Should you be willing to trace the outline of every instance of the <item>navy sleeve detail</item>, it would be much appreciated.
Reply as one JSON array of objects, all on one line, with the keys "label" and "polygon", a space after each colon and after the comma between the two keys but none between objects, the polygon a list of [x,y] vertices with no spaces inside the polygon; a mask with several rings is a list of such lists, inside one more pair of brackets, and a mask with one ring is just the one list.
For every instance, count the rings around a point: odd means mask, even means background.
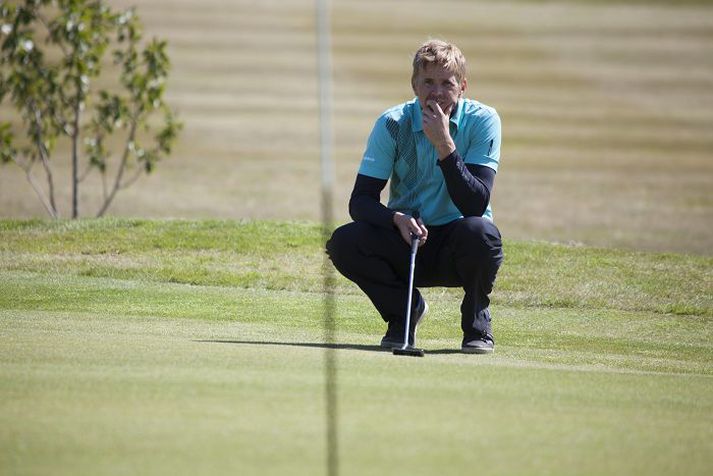
[{"label": "navy sleeve detail", "polygon": [[385,228],[393,227],[393,218],[394,212],[380,202],[380,195],[388,180],[379,179],[358,173],[355,183],[349,202],[349,211],[350,215],[354,221],[361,221]]},{"label": "navy sleeve detail", "polygon": [[483,165],[465,164],[458,152],[454,151],[453,153],[438,163],[443,173],[447,189],[452,200],[463,216],[482,216],[488,206],[496,172],[491,168]]}]

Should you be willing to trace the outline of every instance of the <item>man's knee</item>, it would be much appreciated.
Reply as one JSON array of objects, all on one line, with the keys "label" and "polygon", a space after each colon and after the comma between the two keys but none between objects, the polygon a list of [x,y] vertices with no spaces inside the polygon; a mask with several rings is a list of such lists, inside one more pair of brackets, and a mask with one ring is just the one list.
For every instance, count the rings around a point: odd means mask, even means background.
[{"label": "man's knee", "polygon": [[502,260],[502,244],[500,232],[492,221],[481,217],[467,217],[458,221],[454,233],[455,246],[463,251],[467,250],[480,258],[489,258],[499,265]]},{"label": "man's knee", "polygon": [[326,243],[326,250],[328,254],[333,261],[343,255],[350,246],[353,241],[351,238],[351,226],[354,223],[350,223],[340,227],[335,230],[330,238]]},{"label": "man's knee", "polygon": [[359,222],[352,222],[341,226],[334,231],[331,237],[326,244],[326,250],[331,259],[336,264],[350,258],[357,252],[357,245],[367,231],[364,228],[369,225]]},{"label": "man's knee", "polygon": [[456,224],[456,228],[455,233],[462,235],[465,240],[475,240],[487,242],[493,242],[500,243],[500,235],[499,231],[492,221],[488,219],[480,217],[466,217],[459,220]]}]

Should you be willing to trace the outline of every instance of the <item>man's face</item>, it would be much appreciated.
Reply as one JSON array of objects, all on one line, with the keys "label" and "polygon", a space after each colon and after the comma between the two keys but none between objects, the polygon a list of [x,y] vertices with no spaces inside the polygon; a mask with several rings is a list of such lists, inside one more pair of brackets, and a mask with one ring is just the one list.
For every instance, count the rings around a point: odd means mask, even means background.
[{"label": "man's face", "polygon": [[436,63],[427,63],[418,73],[414,79],[412,85],[414,92],[418,98],[422,110],[426,108],[428,101],[436,101],[444,112],[449,115],[454,111],[454,107],[467,88],[467,80],[464,78],[459,82],[454,75],[441,65]]}]

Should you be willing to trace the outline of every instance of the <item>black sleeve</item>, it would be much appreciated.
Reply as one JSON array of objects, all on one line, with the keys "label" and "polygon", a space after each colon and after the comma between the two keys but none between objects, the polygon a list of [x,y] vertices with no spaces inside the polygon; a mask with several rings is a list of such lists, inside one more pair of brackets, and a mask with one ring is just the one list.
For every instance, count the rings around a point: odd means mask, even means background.
[{"label": "black sleeve", "polygon": [[496,172],[488,166],[465,164],[458,152],[454,151],[453,153],[438,163],[442,170],[450,197],[463,216],[482,216],[485,211],[490,200],[490,195],[493,185]]},{"label": "black sleeve", "polygon": [[362,174],[358,174],[355,183],[349,202],[349,211],[350,215],[354,221],[363,221],[378,226],[386,228],[393,227],[393,218],[394,212],[385,206],[380,201],[380,194],[388,181],[367,176]]}]

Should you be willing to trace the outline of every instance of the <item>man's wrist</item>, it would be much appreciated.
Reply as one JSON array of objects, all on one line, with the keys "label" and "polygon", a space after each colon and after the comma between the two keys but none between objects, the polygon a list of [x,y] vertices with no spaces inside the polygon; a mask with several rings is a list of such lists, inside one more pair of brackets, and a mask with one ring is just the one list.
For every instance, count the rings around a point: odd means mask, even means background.
[{"label": "man's wrist", "polygon": [[400,215],[403,215],[403,213],[396,211],[395,210],[392,214],[392,222],[394,226],[398,226],[397,220]]},{"label": "man's wrist", "polygon": [[438,157],[440,161],[444,160],[457,150],[456,149],[455,144],[451,141],[440,145],[437,147]]}]

